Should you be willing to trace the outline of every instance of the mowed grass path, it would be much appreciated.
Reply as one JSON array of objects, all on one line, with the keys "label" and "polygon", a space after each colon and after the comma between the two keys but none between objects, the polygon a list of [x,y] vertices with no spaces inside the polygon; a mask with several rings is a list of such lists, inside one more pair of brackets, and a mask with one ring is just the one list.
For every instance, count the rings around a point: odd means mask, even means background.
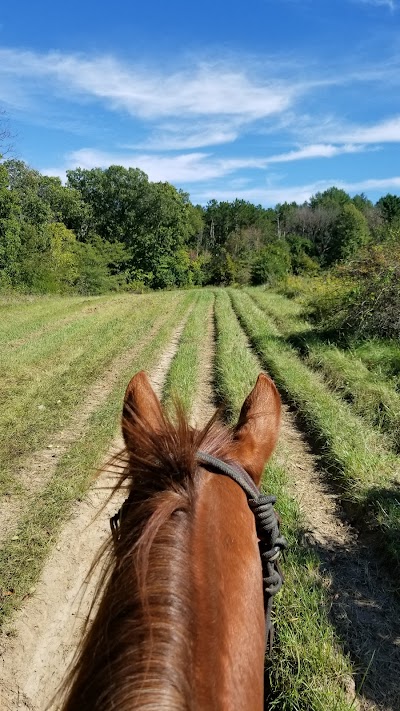
[{"label": "mowed grass path", "polygon": [[[135,341],[143,341],[131,363],[126,365],[106,400],[90,417],[82,437],[78,437],[58,463],[55,473],[45,487],[32,498],[29,513],[25,514],[0,550],[0,622],[8,619],[33,588],[39,576],[46,556],[55,542],[59,530],[76,500],[82,498],[93,480],[93,473],[104,458],[113,436],[118,430],[123,393],[130,376],[138,370],[153,368],[178,325],[189,314],[176,355],[173,360],[164,387],[163,400],[169,408],[175,393],[181,398],[188,412],[193,407],[200,366],[199,354],[206,317],[214,297],[213,292],[205,290],[195,292],[122,297],[109,297],[131,304],[119,313],[121,319],[130,321],[130,336],[121,323],[117,328],[118,349],[104,347],[105,359],[95,372],[100,373],[121,348],[130,348]],[[265,488],[278,496],[278,507],[291,546],[284,562],[286,583],[276,602],[278,633],[275,653],[267,668],[272,700],[270,709],[282,711],[349,711],[355,707],[347,691],[352,668],[337,639],[328,618],[330,603],[326,585],[317,556],[302,544],[303,524],[298,506],[288,492],[289,472],[272,460],[265,473]],[[260,369],[260,361],[248,347],[247,339],[232,308],[228,291],[216,291],[215,313],[217,329],[215,375],[219,396],[227,406],[229,421],[234,422],[244,399],[253,386]],[[83,402],[96,378],[90,370],[78,403]],[[37,320],[37,334],[57,334],[58,327],[52,328],[48,319],[45,332]],[[145,341],[151,325],[161,315],[160,325],[151,338]],[[55,431],[51,421],[49,429],[43,428],[41,446]],[[68,361],[65,373],[72,373],[80,355]],[[104,309],[110,308],[115,320],[119,311],[104,298]],[[96,322],[96,328],[108,322],[105,317]],[[87,301],[76,309],[76,314],[88,306]],[[30,343],[36,339],[31,333]],[[98,306],[101,300],[92,300]],[[68,328],[74,322],[68,319]]]},{"label": "mowed grass path", "polygon": [[352,408],[336,394],[330,390],[319,373],[313,371],[303,363],[294,349],[286,342],[274,321],[254,303],[248,293],[231,290],[230,294],[234,308],[252,344],[259,354],[262,361],[282,390],[302,415],[309,433],[313,435],[323,456],[324,463],[331,477],[341,488],[344,500],[351,504],[352,511],[358,518],[359,524],[378,533],[382,549],[398,570],[400,562],[400,506],[399,502],[400,470],[399,460],[387,447],[386,439],[365,421],[352,412]]},{"label": "mowed grass path", "polygon": [[[45,559],[56,539],[59,530],[75,501],[83,497],[92,482],[96,469],[103,462],[111,442],[118,431],[124,390],[131,376],[140,369],[149,370],[154,367],[163,349],[168,345],[175,330],[199,296],[197,292],[153,294],[149,299],[131,296],[122,299],[125,322],[123,339],[118,341],[121,331],[120,325],[116,328],[117,344],[104,349],[107,355],[102,367],[106,367],[109,360],[109,353],[130,346],[138,336],[138,329],[143,336],[160,312],[163,316],[160,326],[153,336],[137,353],[130,363],[126,365],[105,401],[90,417],[83,435],[79,436],[60,460],[50,481],[29,500],[29,507],[0,548],[0,624],[10,617],[33,588],[38,579]],[[117,313],[121,314],[121,304],[115,309],[116,304],[111,297],[111,319],[116,321]],[[67,370],[72,381],[74,377],[74,365]],[[90,396],[90,380],[85,382],[87,396]],[[110,339],[113,329],[107,331]],[[89,347],[84,340],[82,348]],[[49,430],[44,430],[45,437]]]}]

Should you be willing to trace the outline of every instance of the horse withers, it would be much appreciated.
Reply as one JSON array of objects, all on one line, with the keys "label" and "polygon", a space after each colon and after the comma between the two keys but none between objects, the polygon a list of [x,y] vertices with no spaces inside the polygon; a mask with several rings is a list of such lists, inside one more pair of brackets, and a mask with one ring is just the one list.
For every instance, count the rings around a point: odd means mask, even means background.
[{"label": "horse withers", "polygon": [[192,428],[179,408],[174,423],[165,415],[145,373],[141,372],[132,377],[125,394],[122,423],[126,465],[122,479],[130,493],[114,523],[114,541],[96,615],[87,633],[67,684],[63,711],[130,711],[137,709],[156,711],[261,711],[264,705],[265,601],[258,532],[247,489],[258,487],[264,467],[277,441],[280,419],[280,397],[272,381],[262,373],[243,404],[237,425],[230,430],[215,418],[201,431]]}]

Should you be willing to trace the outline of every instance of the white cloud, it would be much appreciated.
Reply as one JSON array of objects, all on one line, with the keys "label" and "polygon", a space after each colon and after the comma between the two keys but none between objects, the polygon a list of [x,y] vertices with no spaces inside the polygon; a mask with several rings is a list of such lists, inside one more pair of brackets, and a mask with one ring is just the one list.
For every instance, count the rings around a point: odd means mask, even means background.
[{"label": "white cloud", "polygon": [[121,146],[132,150],[143,149],[165,151],[198,148],[234,142],[239,136],[244,122],[230,118],[222,122],[206,121],[193,123],[192,121],[186,122],[165,123],[160,125],[146,141],[138,144]]},{"label": "white cloud", "polygon": [[59,89],[76,94],[103,100],[113,108],[122,109],[135,116],[151,119],[173,116],[238,116],[253,120],[279,113],[287,109],[293,101],[295,89],[284,82],[271,78],[261,81],[252,76],[250,69],[231,67],[224,63],[200,63],[184,71],[168,72],[145,70],[141,67],[125,65],[110,56],[92,58],[55,52],[44,54],[3,48],[0,52],[0,74],[21,80],[32,79],[55,82]]},{"label": "white cloud", "polygon": [[396,142],[400,142],[400,117],[395,117],[370,126],[359,126],[348,129],[345,128],[339,131],[340,139],[343,141],[366,144]]},{"label": "white cloud", "polygon": [[103,151],[91,148],[83,148],[68,154],[65,168],[50,168],[41,170],[46,174],[64,177],[66,169],[80,167],[84,169],[90,169],[98,167],[105,168],[111,165],[121,165],[127,168],[132,167],[137,167],[144,171],[152,181],[166,181],[179,184],[188,183],[196,183],[219,178],[236,173],[242,170],[266,170],[269,165],[311,158],[329,158],[345,153],[352,153],[363,149],[362,147],[349,145],[337,146],[320,144],[306,146],[297,150],[268,157],[259,157],[221,158],[209,153],[199,152],[193,152],[176,155],[137,153],[122,153]]},{"label": "white cloud", "polygon": [[274,206],[279,203],[296,201],[299,205],[309,200],[312,195],[325,190],[333,186],[340,188],[351,194],[372,191],[382,192],[400,189],[400,177],[396,176],[388,178],[378,179],[373,178],[356,182],[344,182],[336,179],[320,181],[304,185],[290,186],[267,187],[261,185],[254,188],[240,190],[230,187],[226,189],[213,189],[209,191],[192,191],[191,196],[192,201],[205,204],[211,197],[219,201],[230,201],[237,198],[247,200],[254,203],[259,203],[265,206]]},{"label": "white cloud", "polygon": [[400,142],[400,116],[397,115],[369,125],[343,123],[336,120],[332,117],[322,118],[315,120],[315,117],[303,117],[303,122],[298,126],[292,126],[293,133],[298,133],[303,139],[303,143],[308,140],[321,141],[323,145],[327,145],[326,141],[333,147],[339,148],[339,146],[347,145],[354,148],[355,151],[358,145],[361,150],[365,150],[366,146],[372,146],[379,147],[380,144]]},{"label": "white cloud", "polygon": [[364,146],[351,144],[340,145],[324,144],[311,144],[295,150],[269,157],[266,163],[280,163],[313,158],[329,158],[348,153],[362,152],[365,148]]}]

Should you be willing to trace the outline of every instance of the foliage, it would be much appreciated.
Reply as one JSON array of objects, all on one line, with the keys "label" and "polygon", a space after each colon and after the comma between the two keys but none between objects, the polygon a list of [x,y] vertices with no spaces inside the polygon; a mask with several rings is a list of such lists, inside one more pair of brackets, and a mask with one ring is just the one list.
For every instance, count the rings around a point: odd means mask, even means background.
[{"label": "foliage", "polygon": [[287,245],[282,242],[276,242],[261,250],[257,256],[252,267],[251,278],[252,284],[264,284],[273,285],[285,278],[289,271],[291,263],[290,254]]},{"label": "foliage", "polygon": [[363,193],[351,198],[344,190],[333,186],[301,205],[286,202],[267,209],[244,200],[222,201],[211,200],[205,208],[191,203],[188,195],[166,182],[152,183],[141,169],[113,165],[105,169],[76,169],[67,172],[67,184],[63,185],[60,178],[42,175],[20,160],[6,160],[0,167],[0,290],[16,290],[21,292],[99,294],[107,290],[124,289],[136,291],[205,285],[258,284],[277,285],[291,275],[313,275],[353,259],[368,244],[393,243],[400,240],[400,198],[391,194],[384,197],[374,206]]}]

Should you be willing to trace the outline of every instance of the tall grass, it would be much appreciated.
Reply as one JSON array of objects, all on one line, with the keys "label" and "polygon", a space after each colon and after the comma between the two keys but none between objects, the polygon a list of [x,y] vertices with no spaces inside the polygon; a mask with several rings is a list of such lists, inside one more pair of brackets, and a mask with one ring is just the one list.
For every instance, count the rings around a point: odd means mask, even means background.
[{"label": "tall grass", "polygon": [[[358,356],[357,350],[344,350],[325,342],[313,332],[311,324],[301,318],[301,307],[293,301],[273,292],[250,288],[247,292],[261,309],[272,318],[274,324],[278,325],[280,333],[292,340],[295,335],[295,341],[304,357],[306,364],[321,372],[327,384],[349,403],[354,411],[380,430],[386,433],[388,447],[394,447],[397,452],[400,447],[400,394],[396,391],[393,381],[384,377],[377,369],[370,370]],[[372,356],[374,349],[364,344],[358,350]],[[389,349],[386,343],[386,363],[390,354],[395,353],[394,348]],[[378,355],[382,350],[382,342],[375,342]],[[400,366],[400,349],[398,349],[399,368]],[[379,359],[374,355],[375,363]],[[381,363],[385,362],[383,357]]]},{"label": "tall grass", "polygon": [[[98,305],[89,318],[78,313],[73,321],[66,325],[61,323],[57,329],[36,340],[29,342],[26,347],[15,352],[5,347],[0,354],[0,368],[3,374],[0,384],[0,430],[2,434],[0,446],[0,494],[18,490],[18,479],[14,476],[18,464],[30,451],[46,446],[61,428],[66,426],[75,409],[84,401],[91,385],[121,351],[131,348],[147,333],[159,314],[160,296],[154,295],[142,296],[124,296]],[[168,308],[174,308],[183,295],[170,293],[164,296]]]}]

